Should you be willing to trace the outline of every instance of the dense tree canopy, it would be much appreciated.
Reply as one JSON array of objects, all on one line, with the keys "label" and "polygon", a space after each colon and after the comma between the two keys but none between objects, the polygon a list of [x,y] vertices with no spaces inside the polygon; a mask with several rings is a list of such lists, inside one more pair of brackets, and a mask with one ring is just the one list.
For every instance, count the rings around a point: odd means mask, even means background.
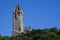
[{"label": "dense tree canopy", "polygon": [[0,40],[60,40],[60,29],[58,29],[55,27],[48,29],[33,29],[30,31],[25,32],[27,33],[23,33],[19,35],[8,37],[10,36],[6,36],[2,37],[0,34]]}]

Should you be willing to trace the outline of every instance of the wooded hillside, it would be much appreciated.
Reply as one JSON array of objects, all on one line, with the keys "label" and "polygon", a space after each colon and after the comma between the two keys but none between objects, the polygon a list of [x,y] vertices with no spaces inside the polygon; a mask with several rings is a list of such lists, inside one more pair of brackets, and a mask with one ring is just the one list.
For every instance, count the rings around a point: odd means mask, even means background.
[{"label": "wooded hillside", "polygon": [[6,36],[2,37],[0,34],[0,40],[60,40],[60,29],[58,29],[55,27],[54,27],[52,28],[46,29],[48,28],[44,29],[32,29],[31,31],[27,31],[27,33],[23,33],[19,35],[15,36],[10,36],[12,37]]}]

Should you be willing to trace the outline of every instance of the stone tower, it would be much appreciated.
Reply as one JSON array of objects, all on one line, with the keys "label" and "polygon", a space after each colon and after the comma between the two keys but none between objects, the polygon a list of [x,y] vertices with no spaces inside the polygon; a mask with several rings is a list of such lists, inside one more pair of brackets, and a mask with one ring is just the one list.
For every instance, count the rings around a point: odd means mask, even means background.
[{"label": "stone tower", "polygon": [[17,35],[23,32],[23,12],[19,4],[18,4],[14,10],[13,15],[13,34],[11,35]]}]

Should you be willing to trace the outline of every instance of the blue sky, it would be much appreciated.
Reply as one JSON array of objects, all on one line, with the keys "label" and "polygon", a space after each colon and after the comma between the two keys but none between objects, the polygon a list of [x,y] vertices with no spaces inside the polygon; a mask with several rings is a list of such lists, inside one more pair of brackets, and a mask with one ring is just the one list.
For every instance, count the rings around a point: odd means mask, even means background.
[{"label": "blue sky", "polygon": [[31,28],[38,29],[50,28],[56,26],[54,27],[60,28],[60,0],[0,0],[0,34],[3,36],[11,36],[12,35],[13,21],[13,16],[12,18],[13,14],[12,16],[13,12],[13,11],[17,4],[18,4],[18,2],[23,10],[24,14],[23,23],[24,21],[24,26],[31,26]]}]

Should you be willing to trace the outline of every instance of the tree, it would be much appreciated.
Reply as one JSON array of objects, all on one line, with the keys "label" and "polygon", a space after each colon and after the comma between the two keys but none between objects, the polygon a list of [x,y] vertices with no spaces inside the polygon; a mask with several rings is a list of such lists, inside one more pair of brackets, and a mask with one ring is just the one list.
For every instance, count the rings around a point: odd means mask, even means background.
[{"label": "tree", "polygon": [[55,32],[57,34],[58,33],[58,29],[55,27],[49,29],[51,32]]},{"label": "tree", "polygon": [[40,39],[45,40],[50,40],[50,37],[48,35],[42,34],[40,37]]},{"label": "tree", "polygon": [[5,36],[1,39],[4,40],[10,40],[10,37],[6,36]]},{"label": "tree", "polygon": [[0,34],[0,40],[2,40],[2,36]]}]

